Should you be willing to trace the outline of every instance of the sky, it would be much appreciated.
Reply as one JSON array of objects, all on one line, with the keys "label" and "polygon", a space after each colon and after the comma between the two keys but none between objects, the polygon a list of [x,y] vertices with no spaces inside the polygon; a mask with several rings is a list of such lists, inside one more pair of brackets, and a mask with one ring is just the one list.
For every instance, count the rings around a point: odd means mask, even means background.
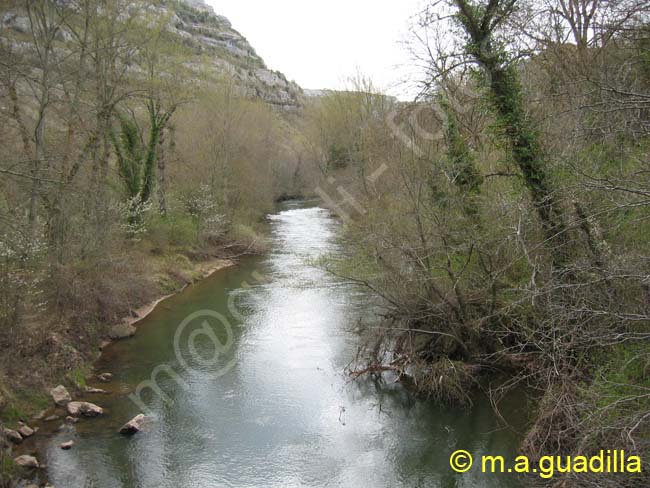
[{"label": "sky", "polygon": [[266,63],[269,68],[280,71],[306,89],[343,89],[349,86],[349,79],[359,73],[372,79],[374,85],[404,100],[409,99],[415,92],[402,82],[413,74],[411,56],[403,43],[408,37],[408,28],[410,20],[419,10],[422,0],[206,0],[218,14],[226,16],[232,24],[249,42]]}]

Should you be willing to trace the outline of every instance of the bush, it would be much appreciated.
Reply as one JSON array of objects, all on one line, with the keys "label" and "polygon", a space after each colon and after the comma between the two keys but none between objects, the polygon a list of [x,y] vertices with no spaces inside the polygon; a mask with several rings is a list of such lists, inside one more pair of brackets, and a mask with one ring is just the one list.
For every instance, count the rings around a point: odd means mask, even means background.
[{"label": "bush", "polygon": [[171,246],[181,247],[192,246],[197,242],[197,231],[195,222],[189,215],[178,213],[171,213],[164,217],[157,214],[152,217],[148,227],[149,228],[147,236],[152,245],[154,250],[161,251]]}]

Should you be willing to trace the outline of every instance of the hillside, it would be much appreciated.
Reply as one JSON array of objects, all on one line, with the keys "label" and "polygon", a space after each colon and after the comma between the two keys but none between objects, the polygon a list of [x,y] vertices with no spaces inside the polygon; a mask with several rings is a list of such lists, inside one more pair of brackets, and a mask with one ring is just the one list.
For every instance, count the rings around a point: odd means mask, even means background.
[{"label": "hillside", "polygon": [[[302,89],[294,82],[288,81],[283,73],[268,68],[263,60],[245,38],[235,30],[227,18],[214,12],[214,9],[202,0],[164,0],[156,13],[168,17],[167,30],[181,39],[183,44],[195,55],[185,65],[193,71],[206,74],[216,80],[226,76],[232,78],[240,89],[241,94],[251,99],[260,99],[274,106],[284,109],[300,107],[303,94]],[[18,8],[10,8],[2,15],[2,28],[15,34],[17,43],[21,43],[21,36],[29,35],[30,23],[25,12]],[[60,40],[68,40],[71,35],[64,30],[60,35]]]},{"label": "hillside", "polygon": [[[47,1],[0,1],[0,193],[0,256],[5,264],[0,271],[0,423],[24,417],[52,383],[85,371],[97,356],[98,346],[143,306],[183,287],[233,256],[264,250],[265,216],[283,195],[297,195],[305,175],[291,122],[303,105],[302,89],[279,72],[272,71],[230,22],[201,1],[155,0],[56,0]],[[21,366],[27,357],[32,358],[28,369]]]},{"label": "hillside", "polygon": [[212,66],[215,75],[227,73],[240,83],[246,95],[250,97],[259,97],[268,103],[286,108],[297,107],[301,104],[302,90],[295,82],[289,82],[283,73],[269,69],[247,40],[233,28],[228,19],[215,13],[212,7],[201,0],[166,1],[173,14],[169,27],[186,41],[198,53],[212,57]]}]

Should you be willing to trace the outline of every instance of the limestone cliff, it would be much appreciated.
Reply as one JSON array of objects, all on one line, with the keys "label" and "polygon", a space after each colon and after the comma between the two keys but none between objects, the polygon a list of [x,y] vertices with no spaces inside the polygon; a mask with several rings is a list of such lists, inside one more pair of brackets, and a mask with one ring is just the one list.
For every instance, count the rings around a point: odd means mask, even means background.
[{"label": "limestone cliff", "polygon": [[170,28],[198,53],[208,54],[212,61],[210,68],[215,74],[226,73],[233,77],[249,97],[259,97],[271,104],[286,107],[295,107],[301,104],[302,90],[296,83],[288,81],[282,72],[270,70],[244,37],[234,29],[228,19],[215,13],[213,9],[202,0],[169,0],[164,5],[173,12]]},{"label": "limestone cliff", "polygon": [[[239,32],[234,29],[228,19],[214,12],[213,8],[201,0],[162,0],[159,5],[149,7],[170,18],[167,27],[170,32],[178,36],[183,44],[196,55],[195,59],[188,61],[188,65],[217,80],[225,75],[232,78],[243,95],[250,98],[259,98],[268,103],[283,109],[296,108],[302,104],[303,90],[295,83],[290,81],[280,72],[269,69],[247,40]],[[30,30],[30,22],[20,8],[9,9],[0,14],[0,27],[23,35]],[[61,36],[66,37],[64,30]]]}]

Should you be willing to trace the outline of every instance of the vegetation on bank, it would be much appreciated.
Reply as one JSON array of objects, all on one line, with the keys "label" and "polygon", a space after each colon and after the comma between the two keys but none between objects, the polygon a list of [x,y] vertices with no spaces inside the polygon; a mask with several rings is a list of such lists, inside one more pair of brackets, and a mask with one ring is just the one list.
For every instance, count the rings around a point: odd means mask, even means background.
[{"label": "vegetation on bank", "polygon": [[[349,92],[331,92],[308,102],[301,113],[281,113],[245,94],[227,74],[213,78],[195,62],[200,58],[164,27],[169,20],[153,2],[86,0],[67,2],[0,2],[0,11],[16,10],[29,25],[22,31],[0,29],[0,272],[0,407],[5,422],[26,416],[25,405],[38,405],[45,378],[67,375],[70,383],[83,383],[84,367],[106,329],[140,305],[189,281],[201,262],[258,247],[261,222],[275,200],[313,190],[342,215],[348,259],[330,264],[332,271],[370,289],[379,299],[385,323],[365,330],[366,348],[352,375],[375,374],[388,370],[409,378],[422,393],[442,402],[469,406],[475,386],[486,387],[498,409],[500,396],[524,384],[534,394],[538,405],[522,447],[528,455],[590,454],[604,448],[640,454],[645,474],[624,480],[630,486],[646,486],[650,454],[650,298],[648,237],[650,233],[650,102],[649,11],[642,0],[433,0],[413,27],[413,53],[427,72],[418,101],[405,105],[383,95],[361,78]],[[601,475],[596,479],[566,476],[567,486],[619,486],[620,480]],[[205,15],[182,4],[181,16],[205,20]],[[487,387],[496,376],[507,379],[496,387]]]},{"label": "vegetation on bank", "polygon": [[[83,384],[84,371],[109,329],[143,305],[192,281],[210,261],[264,249],[263,220],[280,196],[299,193],[303,174],[295,130],[291,125],[291,117],[252,97],[225,72],[218,75],[204,63],[213,63],[168,28],[175,2],[85,0],[65,2],[24,0],[0,2],[4,25],[0,27],[0,286],[0,414],[4,422],[32,415],[41,403],[33,400],[55,381]],[[205,15],[184,4],[181,15]]]},{"label": "vegetation on bank", "polygon": [[[498,409],[500,397],[522,384],[533,392],[538,404],[522,447],[527,454],[590,454],[604,448],[638,453],[644,461],[644,474],[624,479],[626,486],[647,486],[650,428],[650,290],[649,286],[650,106],[647,47],[650,17],[647,2],[484,0],[432,1],[413,27],[413,53],[428,72],[418,102],[401,105],[360,83],[356,92],[330,93],[306,115],[325,172],[337,180],[330,192],[334,204],[345,210],[345,241],[352,258],[330,265],[332,271],[366,287],[380,297],[386,324],[368,329],[366,353],[351,371],[354,376],[391,370],[412,379],[422,393],[452,404],[470,405],[472,387],[492,384],[490,376],[508,379],[487,389]],[[617,476],[569,474],[555,481],[564,486],[621,486]],[[337,185],[344,186],[353,201],[336,191]]]}]

